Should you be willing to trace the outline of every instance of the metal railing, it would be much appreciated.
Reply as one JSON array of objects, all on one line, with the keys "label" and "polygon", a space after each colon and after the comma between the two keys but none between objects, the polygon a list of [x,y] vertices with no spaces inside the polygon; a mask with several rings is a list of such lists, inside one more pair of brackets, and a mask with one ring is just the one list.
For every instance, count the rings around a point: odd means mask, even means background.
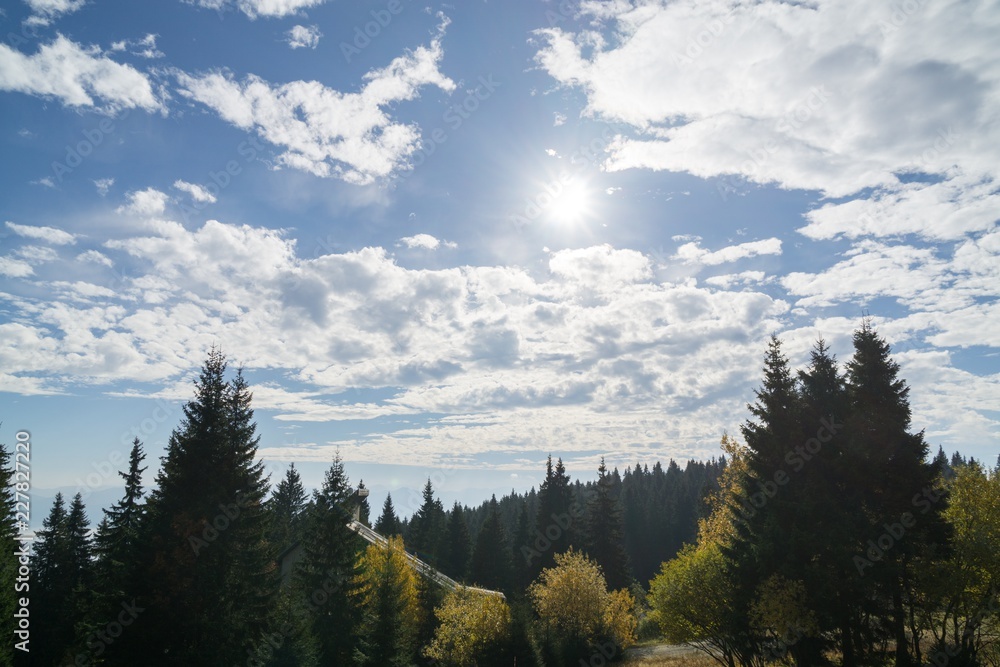
[{"label": "metal railing", "polygon": [[[460,590],[458,589],[473,591],[481,594],[495,596],[506,599],[503,593],[482,588],[463,585],[440,572],[404,549],[404,553],[408,561],[418,573],[450,591]],[[370,528],[357,521],[349,521],[348,527],[370,543],[388,548],[388,540]]]}]

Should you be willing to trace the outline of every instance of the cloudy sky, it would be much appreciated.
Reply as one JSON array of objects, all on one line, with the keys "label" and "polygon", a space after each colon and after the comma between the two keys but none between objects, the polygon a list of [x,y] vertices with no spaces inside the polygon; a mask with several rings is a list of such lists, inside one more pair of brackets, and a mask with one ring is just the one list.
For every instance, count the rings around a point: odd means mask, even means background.
[{"label": "cloudy sky", "polygon": [[0,70],[0,440],[11,444],[18,429],[32,432],[35,488],[114,485],[108,462],[122,461],[134,432],[147,443],[151,475],[209,347],[218,344],[254,385],[262,455],[278,474],[293,460],[314,485],[338,447],[352,476],[379,491],[416,488],[430,474],[444,498],[477,501],[492,492],[537,485],[547,453],[563,457],[574,475],[591,477],[602,454],[613,465],[717,456],[720,434],[737,432],[757,382],[767,335],[779,333],[794,364],[803,365],[814,340],[823,335],[843,361],[850,355],[850,334],[867,311],[892,346],[912,389],[914,424],[932,443],[994,461],[1000,432],[1000,121],[1000,5],[983,1],[564,0],[421,4],[412,0],[171,0],[139,4],[117,0],[25,0],[1,10]]}]

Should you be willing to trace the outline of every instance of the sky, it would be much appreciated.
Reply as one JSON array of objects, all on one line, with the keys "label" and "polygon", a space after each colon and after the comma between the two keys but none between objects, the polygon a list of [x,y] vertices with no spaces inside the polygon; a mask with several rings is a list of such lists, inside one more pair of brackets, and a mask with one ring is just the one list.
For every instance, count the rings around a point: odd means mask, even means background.
[{"label": "sky", "polygon": [[291,461],[315,487],[338,449],[353,481],[365,480],[376,506],[390,490],[401,514],[412,513],[428,476],[443,500],[472,503],[540,483],[547,454],[562,458],[573,477],[592,479],[602,455],[611,467],[717,457],[722,433],[737,434],[759,381],[768,335],[778,334],[794,367],[802,368],[819,336],[846,362],[853,332],[867,315],[890,344],[910,388],[914,430],[923,430],[930,446],[995,461],[1000,431],[1000,4],[974,1],[534,0],[424,4],[411,0],[167,0],[151,4],[106,0],[26,0],[4,4],[0,17],[0,384],[0,443],[31,433],[33,487],[39,498],[82,491],[90,506],[112,503],[133,436],[146,444],[149,484],[209,349],[216,344],[252,383],[262,458],[275,482]]}]

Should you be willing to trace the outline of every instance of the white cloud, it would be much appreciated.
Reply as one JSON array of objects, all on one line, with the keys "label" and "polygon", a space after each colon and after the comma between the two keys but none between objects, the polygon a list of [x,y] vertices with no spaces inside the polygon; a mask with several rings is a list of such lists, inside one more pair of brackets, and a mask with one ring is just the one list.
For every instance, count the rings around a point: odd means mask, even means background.
[{"label": "white cloud", "polygon": [[102,197],[106,195],[115,182],[115,178],[107,178],[95,179],[93,182],[98,192]]},{"label": "white cloud", "polygon": [[[834,3],[697,1],[586,3],[581,7],[608,29],[602,33],[586,28],[573,33],[556,28],[539,31],[543,44],[536,61],[562,85],[586,92],[586,114],[632,126],[610,144],[604,166],[609,170],[637,168],[691,173],[704,178],[720,177],[720,190],[747,182],[793,189],[815,189],[830,197],[861,196],[861,201],[831,204],[812,214],[804,233],[816,238],[846,235],[916,233],[932,237],[986,229],[996,205],[1000,143],[1000,62],[995,45],[995,27],[1000,24],[1000,6],[954,1],[873,7],[861,0]],[[857,212],[871,217],[852,229]],[[862,196],[866,188],[876,188],[874,197]]]},{"label": "white cloud", "polygon": [[424,233],[420,233],[413,236],[405,237],[399,239],[399,243],[403,244],[408,248],[419,248],[433,250],[443,246],[450,249],[458,247],[456,243],[448,241],[443,242],[431,235]]},{"label": "white cloud", "polygon": [[131,54],[140,57],[150,59],[156,59],[165,57],[165,54],[157,48],[156,42],[158,35],[149,32],[145,37],[135,40],[122,40],[111,44],[111,51],[124,51],[128,50]]},{"label": "white cloud", "polygon": [[30,184],[35,185],[40,185],[51,188],[55,188],[55,184],[51,178],[52,177],[44,177],[38,180],[30,181]]},{"label": "white cloud", "polygon": [[439,40],[434,40],[429,47],[422,46],[394,60],[384,69],[370,71],[364,77],[366,82],[359,93],[344,93],[327,87],[315,81],[296,81],[281,85],[273,85],[252,74],[241,83],[220,72],[197,75],[179,74],[183,94],[212,108],[225,120],[244,130],[254,130],[265,140],[286,149],[278,158],[278,165],[304,170],[317,176],[338,178],[351,183],[366,184],[407,167],[406,159],[419,147],[419,127],[391,119],[385,109],[397,102],[415,98],[422,86],[433,85],[450,92],[456,85],[437,69],[443,54]]},{"label": "white cloud", "polygon": [[102,253],[96,250],[88,250],[76,256],[77,261],[86,262],[90,262],[103,265],[109,268],[113,266],[113,261],[108,257]]},{"label": "white cloud", "polygon": [[174,181],[173,187],[189,194],[194,201],[202,203],[216,203],[217,197],[202,186],[181,180]]},{"label": "white cloud", "polygon": [[139,191],[132,191],[126,194],[127,203],[117,207],[116,212],[120,214],[129,214],[147,217],[156,216],[164,213],[169,197],[164,193],[153,188],[149,188]]},{"label": "white cloud", "polygon": [[678,248],[676,257],[690,264],[715,265],[732,262],[742,259],[762,255],[780,255],[782,251],[782,243],[780,239],[770,238],[726,247],[714,252],[706,250],[700,247],[697,241],[688,242]]},{"label": "white cloud", "polygon": [[[466,464],[507,465],[505,457],[535,456],[540,443],[572,443],[582,460],[605,451],[610,438],[629,443],[629,456],[711,456],[720,433],[745,419],[745,399],[759,379],[759,363],[769,332],[787,330],[790,314],[781,289],[802,300],[840,302],[872,295],[864,276],[887,286],[876,295],[905,299],[924,312],[878,326],[897,339],[940,336],[945,345],[995,344],[1000,309],[984,306],[982,296],[996,292],[1000,231],[961,243],[950,256],[914,248],[871,244],[851,251],[825,273],[795,275],[786,285],[756,270],[707,278],[706,285],[670,283],[655,275],[648,257],[634,250],[604,245],[551,252],[547,272],[508,266],[465,266],[443,269],[407,269],[380,247],[305,258],[290,232],[210,221],[192,231],[170,220],[157,220],[133,235],[106,241],[102,249],[53,259],[38,290],[60,298],[0,296],[12,321],[0,325],[0,367],[15,376],[64,385],[123,381],[154,382],[171,391],[199,362],[212,343],[234,352],[249,371],[277,374],[254,388],[259,407],[282,421],[360,420],[409,415],[410,425],[387,434],[361,435],[308,447],[273,446],[263,456],[324,459],[335,445],[352,461],[390,458],[410,464],[451,461],[460,450]],[[857,321],[829,318],[789,334],[798,359],[818,331],[841,347]],[[991,422],[968,411],[925,411],[919,424],[952,439],[958,424],[975,423],[986,433]],[[959,406],[974,387],[955,374],[939,392]],[[9,256],[0,265],[32,281],[31,265]],[[935,283],[943,284],[961,299],[945,307]],[[127,277],[94,267],[128,264]],[[911,383],[917,396],[933,378],[922,376]]]},{"label": "white cloud", "polygon": [[34,271],[29,263],[25,261],[8,257],[0,256],[0,275],[15,278],[21,278],[33,275]]},{"label": "white cloud", "polygon": [[762,284],[773,281],[774,277],[767,277],[763,271],[745,271],[740,273],[719,275],[706,278],[704,283],[724,289],[729,289],[735,286]]},{"label": "white cloud", "polygon": [[307,26],[299,25],[295,25],[286,33],[287,41],[291,49],[306,48],[314,49],[317,47],[322,34],[316,25]]},{"label": "white cloud", "polygon": [[63,15],[77,11],[86,4],[86,0],[25,0],[26,4],[29,6],[33,13],[25,22],[30,25],[38,25],[43,26],[48,25],[57,18]]},{"label": "white cloud", "polygon": [[37,54],[28,56],[0,43],[0,90],[15,91],[37,96],[58,98],[64,105],[76,107],[96,107],[106,112],[114,112],[125,108],[162,109],[149,80],[146,76],[128,65],[117,63],[103,55],[97,47],[85,48],[59,34],[53,42],[41,45]]},{"label": "white cloud", "polygon": [[53,227],[22,225],[8,221],[4,224],[15,234],[27,238],[42,240],[48,243],[56,245],[62,245],[73,244],[76,240],[76,236],[68,232]]},{"label": "white cloud", "polygon": [[259,16],[271,18],[276,17],[281,17],[296,13],[305,9],[323,4],[328,0],[186,0],[184,1],[205,8],[222,11],[234,8],[242,12],[252,19]]}]

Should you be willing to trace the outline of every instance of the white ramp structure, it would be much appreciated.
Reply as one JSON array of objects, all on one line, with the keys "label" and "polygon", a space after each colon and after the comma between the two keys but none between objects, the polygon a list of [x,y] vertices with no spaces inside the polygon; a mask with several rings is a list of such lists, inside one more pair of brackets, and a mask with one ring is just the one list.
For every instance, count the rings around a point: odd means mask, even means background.
[{"label": "white ramp structure", "polygon": [[[460,590],[467,590],[486,595],[495,596],[505,599],[505,595],[501,592],[463,585],[455,581],[424,562],[414,555],[404,550],[404,554],[409,562],[420,575],[451,591]],[[348,523],[348,527],[368,542],[388,548],[388,540],[384,537],[355,519]]]}]

